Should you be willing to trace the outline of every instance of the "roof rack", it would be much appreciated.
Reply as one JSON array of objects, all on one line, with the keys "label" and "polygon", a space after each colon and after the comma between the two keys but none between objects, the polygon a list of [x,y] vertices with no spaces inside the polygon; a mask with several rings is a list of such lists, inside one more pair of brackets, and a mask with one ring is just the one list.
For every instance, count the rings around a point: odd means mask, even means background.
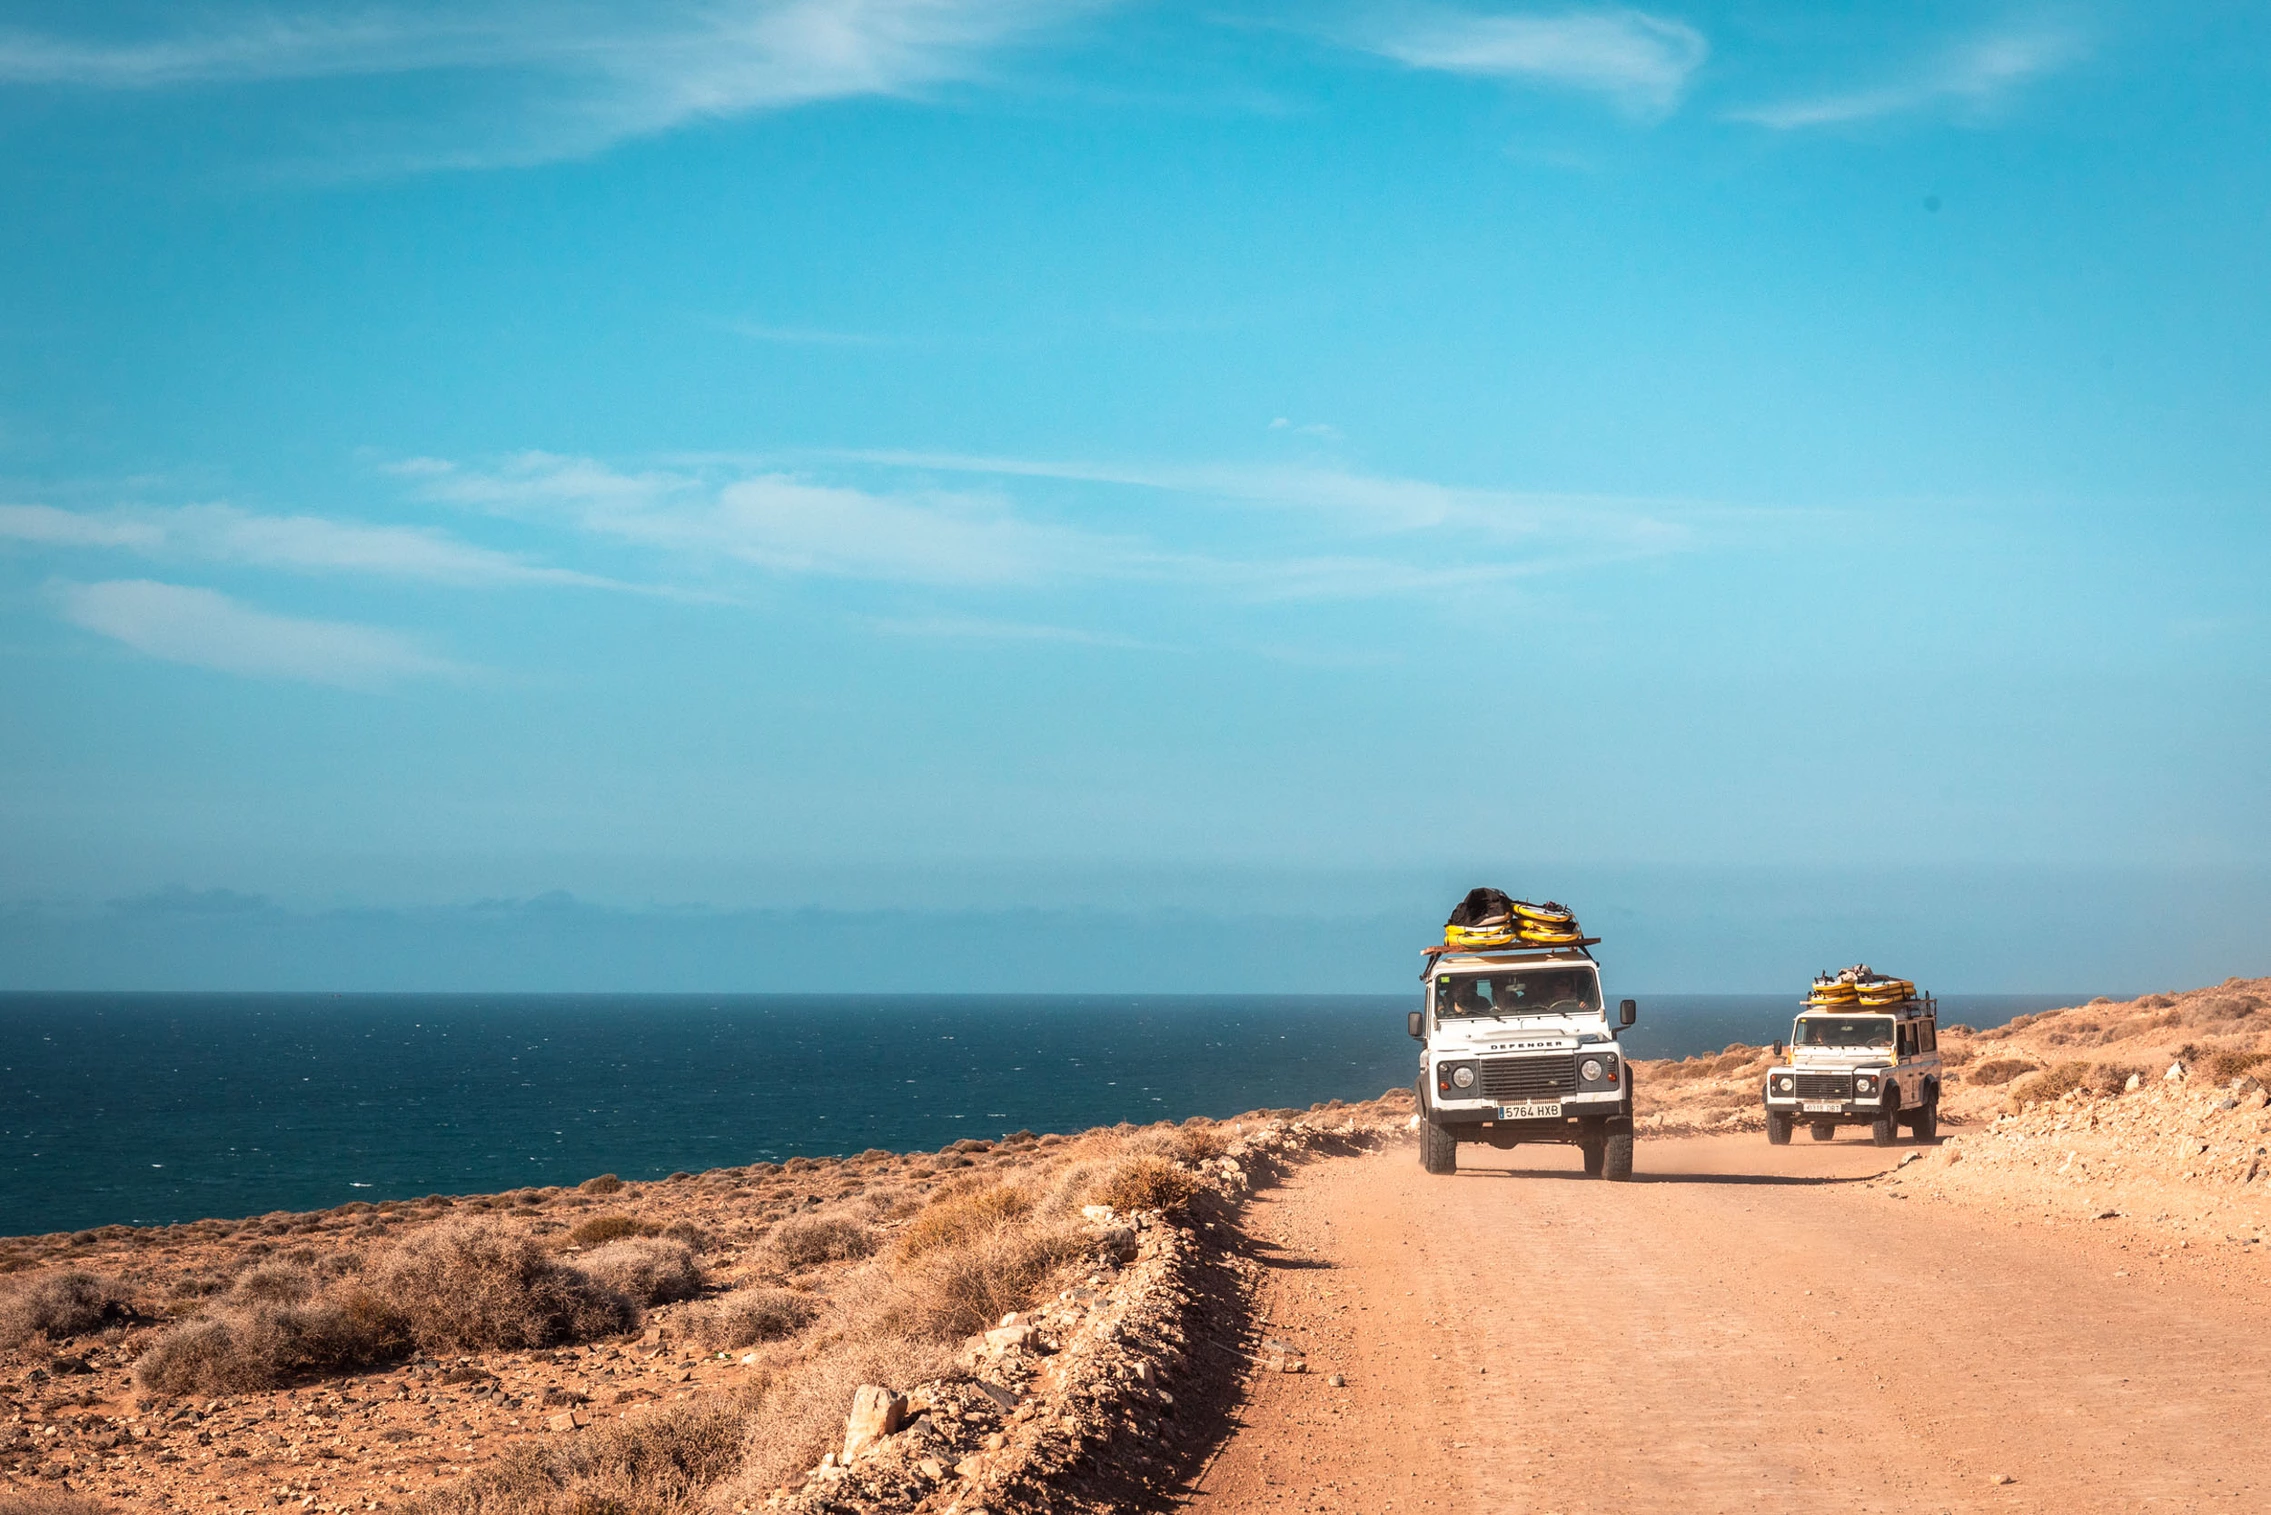
[{"label": "roof rack", "polygon": [[1542,960],[1557,954],[1573,953],[1587,961],[1596,961],[1588,949],[1603,939],[1595,937],[1582,937],[1576,942],[1550,945],[1518,942],[1497,946],[1454,946],[1446,944],[1431,944],[1421,949],[1424,960],[1421,976],[1423,981],[1431,975],[1439,959],[1447,955],[1486,957],[1525,957],[1535,960]]}]

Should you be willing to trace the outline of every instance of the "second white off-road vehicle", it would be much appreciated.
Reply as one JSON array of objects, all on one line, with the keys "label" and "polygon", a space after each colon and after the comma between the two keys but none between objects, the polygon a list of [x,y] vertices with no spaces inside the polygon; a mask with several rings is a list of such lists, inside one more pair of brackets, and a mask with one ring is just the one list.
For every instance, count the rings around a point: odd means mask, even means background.
[{"label": "second white off-road vehicle", "polygon": [[1937,1047],[1937,1001],[1928,995],[1883,1005],[1807,1006],[1796,1018],[1785,1064],[1768,1069],[1762,1092],[1769,1143],[1787,1145],[1797,1124],[1808,1125],[1814,1140],[1830,1141],[1839,1125],[1867,1124],[1877,1146],[1892,1146],[1903,1124],[1923,1143],[1936,1140],[1942,1066]]},{"label": "second white off-road vehicle", "polygon": [[1408,1032],[1423,1044],[1417,1092],[1424,1168],[1432,1174],[1454,1173],[1459,1143],[1485,1144],[1504,1151],[1524,1142],[1568,1144],[1580,1147],[1586,1173],[1617,1181],[1629,1179],[1633,1168],[1632,1077],[1617,1036],[1637,1020],[1634,1000],[1622,1000],[1614,1026],[1606,1017],[1597,964],[1585,945],[1544,948],[1517,945],[1503,948],[1430,949],[1422,1008],[1409,1013]]}]

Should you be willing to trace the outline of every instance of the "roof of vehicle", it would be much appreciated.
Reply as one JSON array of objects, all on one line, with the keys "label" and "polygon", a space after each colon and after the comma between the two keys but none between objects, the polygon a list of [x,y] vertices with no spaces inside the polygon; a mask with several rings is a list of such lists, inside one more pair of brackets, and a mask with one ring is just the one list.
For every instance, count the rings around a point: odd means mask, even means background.
[{"label": "roof of vehicle", "polygon": [[1462,948],[1432,947],[1425,949],[1426,960],[1420,976],[1423,980],[1442,970],[1475,971],[1496,967],[1563,966],[1598,967],[1587,947],[1600,939],[1592,938],[1583,943],[1552,947],[1542,947],[1519,944],[1493,948]]},{"label": "roof of vehicle", "polygon": [[1864,1005],[1822,1006],[1802,1003],[1798,1019],[1875,1015],[1910,1018],[1936,1013],[1937,1007],[1936,999],[1928,994],[1905,1002],[1889,1005]]}]

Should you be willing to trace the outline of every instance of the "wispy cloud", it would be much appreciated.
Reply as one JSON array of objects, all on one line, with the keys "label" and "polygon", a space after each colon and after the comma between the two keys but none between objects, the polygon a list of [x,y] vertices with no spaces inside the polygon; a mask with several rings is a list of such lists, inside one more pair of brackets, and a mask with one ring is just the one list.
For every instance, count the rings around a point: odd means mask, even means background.
[{"label": "wispy cloud", "polygon": [[424,528],[372,524],[308,515],[264,515],[218,504],[93,512],[67,511],[44,505],[0,505],[0,539],[54,547],[125,549],[145,554],[309,572],[334,572],[470,586],[512,584],[628,588],[617,581],[534,563]]},{"label": "wispy cloud", "polygon": [[248,676],[291,680],[351,688],[377,688],[409,678],[458,675],[466,670],[429,654],[399,632],[358,624],[282,616],[259,610],[210,589],[145,580],[117,580],[87,584],[59,584],[53,590],[65,619],[151,657]]},{"label": "wispy cloud", "polygon": [[1391,13],[1388,20],[1354,39],[1369,50],[1416,68],[1569,88],[1602,95],[1629,109],[1660,114],[1677,106],[1690,78],[1710,54],[1706,37],[1687,23],[1621,7],[1510,14],[1418,8]]},{"label": "wispy cloud", "polygon": [[870,623],[883,633],[914,638],[1025,643],[1062,643],[1129,650],[1167,651],[1161,644],[1107,632],[1074,627],[963,616],[926,616],[906,618],[879,618]]},{"label": "wispy cloud", "polygon": [[689,123],[860,95],[904,95],[980,73],[998,49],[1090,7],[1095,0],[622,0],[546,6],[509,0],[293,10],[243,4],[196,8],[171,30],[123,39],[0,27],[0,83],[102,90],[146,90],[419,72],[434,75],[437,101],[459,105],[466,141],[421,152],[429,162],[491,163],[575,156]]},{"label": "wispy cloud", "polygon": [[1732,118],[1780,130],[1829,126],[1936,109],[1977,112],[1993,109],[2024,84],[2078,62],[2086,52],[2082,38],[2068,29],[2035,28],[1978,35],[1952,47],[1928,65],[1906,77],[1862,89],[1826,93],[1735,111]]},{"label": "wispy cloud", "polygon": [[1125,573],[1150,556],[1140,542],[1020,518],[998,494],[920,489],[887,494],[770,471],[723,479],[677,471],[621,472],[591,460],[531,452],[492,469],[459,469],[425,479],[426,497],[568,524],[600,537],[782,572],[941,585],[998,585]]}]

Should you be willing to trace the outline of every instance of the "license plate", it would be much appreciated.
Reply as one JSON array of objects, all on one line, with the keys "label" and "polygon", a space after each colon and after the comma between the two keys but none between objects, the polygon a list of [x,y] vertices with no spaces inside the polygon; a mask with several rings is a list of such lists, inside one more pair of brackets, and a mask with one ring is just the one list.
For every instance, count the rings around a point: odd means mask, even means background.
[{"label": "license plate", "polygon": [[1504,1105],[1499,1107],[1498,1118],[1502,1120],[1512,1120],[1546,1118],[1559,1118],[1562,1113],[1561,1103],[1557,1101]]},{"label": "license plate", "polygon": [[1845,1105],[1842,1101],[1805,1101],[1801,1107],[1805,1113],[1841,1113]]}]

